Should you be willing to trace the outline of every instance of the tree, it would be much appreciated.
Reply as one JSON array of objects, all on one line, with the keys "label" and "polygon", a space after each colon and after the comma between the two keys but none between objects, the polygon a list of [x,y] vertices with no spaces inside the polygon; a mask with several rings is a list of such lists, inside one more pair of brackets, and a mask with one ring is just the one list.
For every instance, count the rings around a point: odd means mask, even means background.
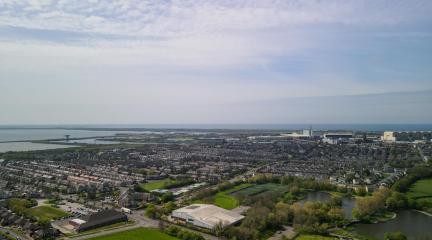
[{"label": "tree", "polygon": [[331,198],[330,205],[335,206],[342,206],[342,198],[339,196],[332,196]]},{"label": "tree", "polygon": [[171,202],[167,202],[166,205],[165,203],[162,209],[163,214],[169,214],[176,208],[176,204],[174,202],[170,201]]},{"label": "tree", "polygon": [[168,192],[164,193],[161,197],[161,201],[165,203],[166,202],[171,201],[175,198],[174,197],[172,192]]},{"label": "tree", "polygon": [[146,209],[145,214],[147,217],[152,218],[156,218],[156,212],[157,214],[156,208],[154,204],[149,204]]}]

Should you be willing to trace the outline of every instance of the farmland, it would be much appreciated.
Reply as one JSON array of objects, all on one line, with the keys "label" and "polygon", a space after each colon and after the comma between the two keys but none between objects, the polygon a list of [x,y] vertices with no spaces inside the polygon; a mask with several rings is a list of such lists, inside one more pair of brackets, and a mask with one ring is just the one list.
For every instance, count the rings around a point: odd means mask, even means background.
[{"label": "farmland", "polygon": [[146,228],[139,228],[135,229],[122,232],[120,232],[110,235],[98,237],[90,239],[91,240],[126,240],[124,239],[131,240],[178,240],[178,238],[173,237],[161,232],[160,231],[156,229]]}]

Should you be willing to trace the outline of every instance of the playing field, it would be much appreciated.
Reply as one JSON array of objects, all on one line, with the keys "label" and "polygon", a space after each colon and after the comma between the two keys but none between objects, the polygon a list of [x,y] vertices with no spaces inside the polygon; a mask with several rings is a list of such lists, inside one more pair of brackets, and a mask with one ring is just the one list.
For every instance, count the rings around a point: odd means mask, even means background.
[{"label": "playing field", "polygon": [[178,240],[178,238],[173,237],[161,232],[160,231],[156,229],[146,228],[138,228],[136,229],[130,230],[122,232],[120,232],[110,235],[93,238],[89,239],[92,240]]},{"label": "playing field", "polygon": [[234,197],[224,192],[218,192],[214,197],[214,204],[222,208],[230,210],[239,206],[239,200]]},{"label": "playing field", "polygon": [[[428,207],[432,208],[432,177],[428,179],[424,179],[416,181],[410,188],[407,194],[409,198],[411,198],[416,200],[420,200],[426,202]],[[428,211],[432,211],[432,209],[426,210]]]},{"label": "playing field", "polygon": [[432,178],[428,178],[430,179],[426,179],[420,180],[416,182],[411,186],[409,191],[408,194],[409,197],[415,199],[421,199],[430,201],[432,204]]},{"label": "playing field", "polygon": [[26,210],[27,213],[39,219],[44,219],[49,220],[56,219],[69,216],[70,215],[66,212],[59,209],[48,206],[40,206],[38,207],[30,208]]},{"label": "playing field", "polygon": [[254,185],[240,190],[233,193],[233,195],[242,196],[240,195],[247,196],[252,196],[265,192],[269,191],[282,192],[286,192],[287,188],[286,186],[278,184],[272,183],[265,183],[267,184]]},{"label": "playing field", "polygon": [[162,180],[150,182],[142,184],[141,185],[142,188],[148,191],[151,191],[157,189],[162,189],[169,185],[170,184],[172,184],[176,182],[176,180],[172,180],[172,179],[167,178]]},{"label": "playing field", "polygon": [[295,240],[332,240],[337,238],[323,236],[317,235],[301,235],[297,237],[296,236]]}]

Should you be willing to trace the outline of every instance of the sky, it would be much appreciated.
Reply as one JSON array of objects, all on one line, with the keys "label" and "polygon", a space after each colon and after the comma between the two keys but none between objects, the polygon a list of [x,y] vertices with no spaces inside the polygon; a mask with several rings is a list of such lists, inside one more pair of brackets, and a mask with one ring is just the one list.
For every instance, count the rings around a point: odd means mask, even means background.
[{"label": "sky", "polygon": [[243,0],[230,1],[184,0],[175,1],[153,0],[0,0],[0,124],[242,124],[335,123],[432,123],[432,1],[428,0]]}]

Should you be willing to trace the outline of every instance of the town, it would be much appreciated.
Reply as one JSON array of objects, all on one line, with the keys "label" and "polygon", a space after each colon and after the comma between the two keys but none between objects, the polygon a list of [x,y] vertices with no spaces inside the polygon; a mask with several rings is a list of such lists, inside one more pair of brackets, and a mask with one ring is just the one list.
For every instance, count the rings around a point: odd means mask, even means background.
[{"label": "town", "polygon": [[[311,190],[332,192],[323,198],[333,200],[333,195],[374,197],[374,192],[389,189],[410,176],[410,170],[418,166],[428,165],[432,155],[432,132],[315,131],[311,129],[287,131],[271,130],[185,130],[166,130],[129,133],[119,133],[114,136],[97,138],[98,143],[93,143],[87,139],[73,139],[66,135],[64,139],[44,140],[40,142],[52,144],[67,144],[70,148],[20,152],[0,153],[0,229],[6,239],[90,239],[110,233],[118,234],[124,231],[154,231],[158,234],[166,234],[183,239],[289,239],[308,232],[342,237],[346,239],[361,239],[360,235],[329,231],[334,228],[341,229],[350,224],[352,207],[349,214],[329,213],[329,223],[321,221],[318,228],[308,228],[296,221],[296,210],[290,210],[298,201],[323,199],[309,199]],[[272,225],[266,225],[257,231],[244,232],[243,225],[253,220],[259,211],[254,203],[273,197],[268,203],[275,202],[263,212],[277,218]],[[417,202],[417,208],[426,211],[432,209],[431,202]],[[285,217],[280,215],[283,211],[287,212]],[[355,221],[361,221],[362,217],[356,217]],[[286,209],[275,212],[277,208]]]}]

